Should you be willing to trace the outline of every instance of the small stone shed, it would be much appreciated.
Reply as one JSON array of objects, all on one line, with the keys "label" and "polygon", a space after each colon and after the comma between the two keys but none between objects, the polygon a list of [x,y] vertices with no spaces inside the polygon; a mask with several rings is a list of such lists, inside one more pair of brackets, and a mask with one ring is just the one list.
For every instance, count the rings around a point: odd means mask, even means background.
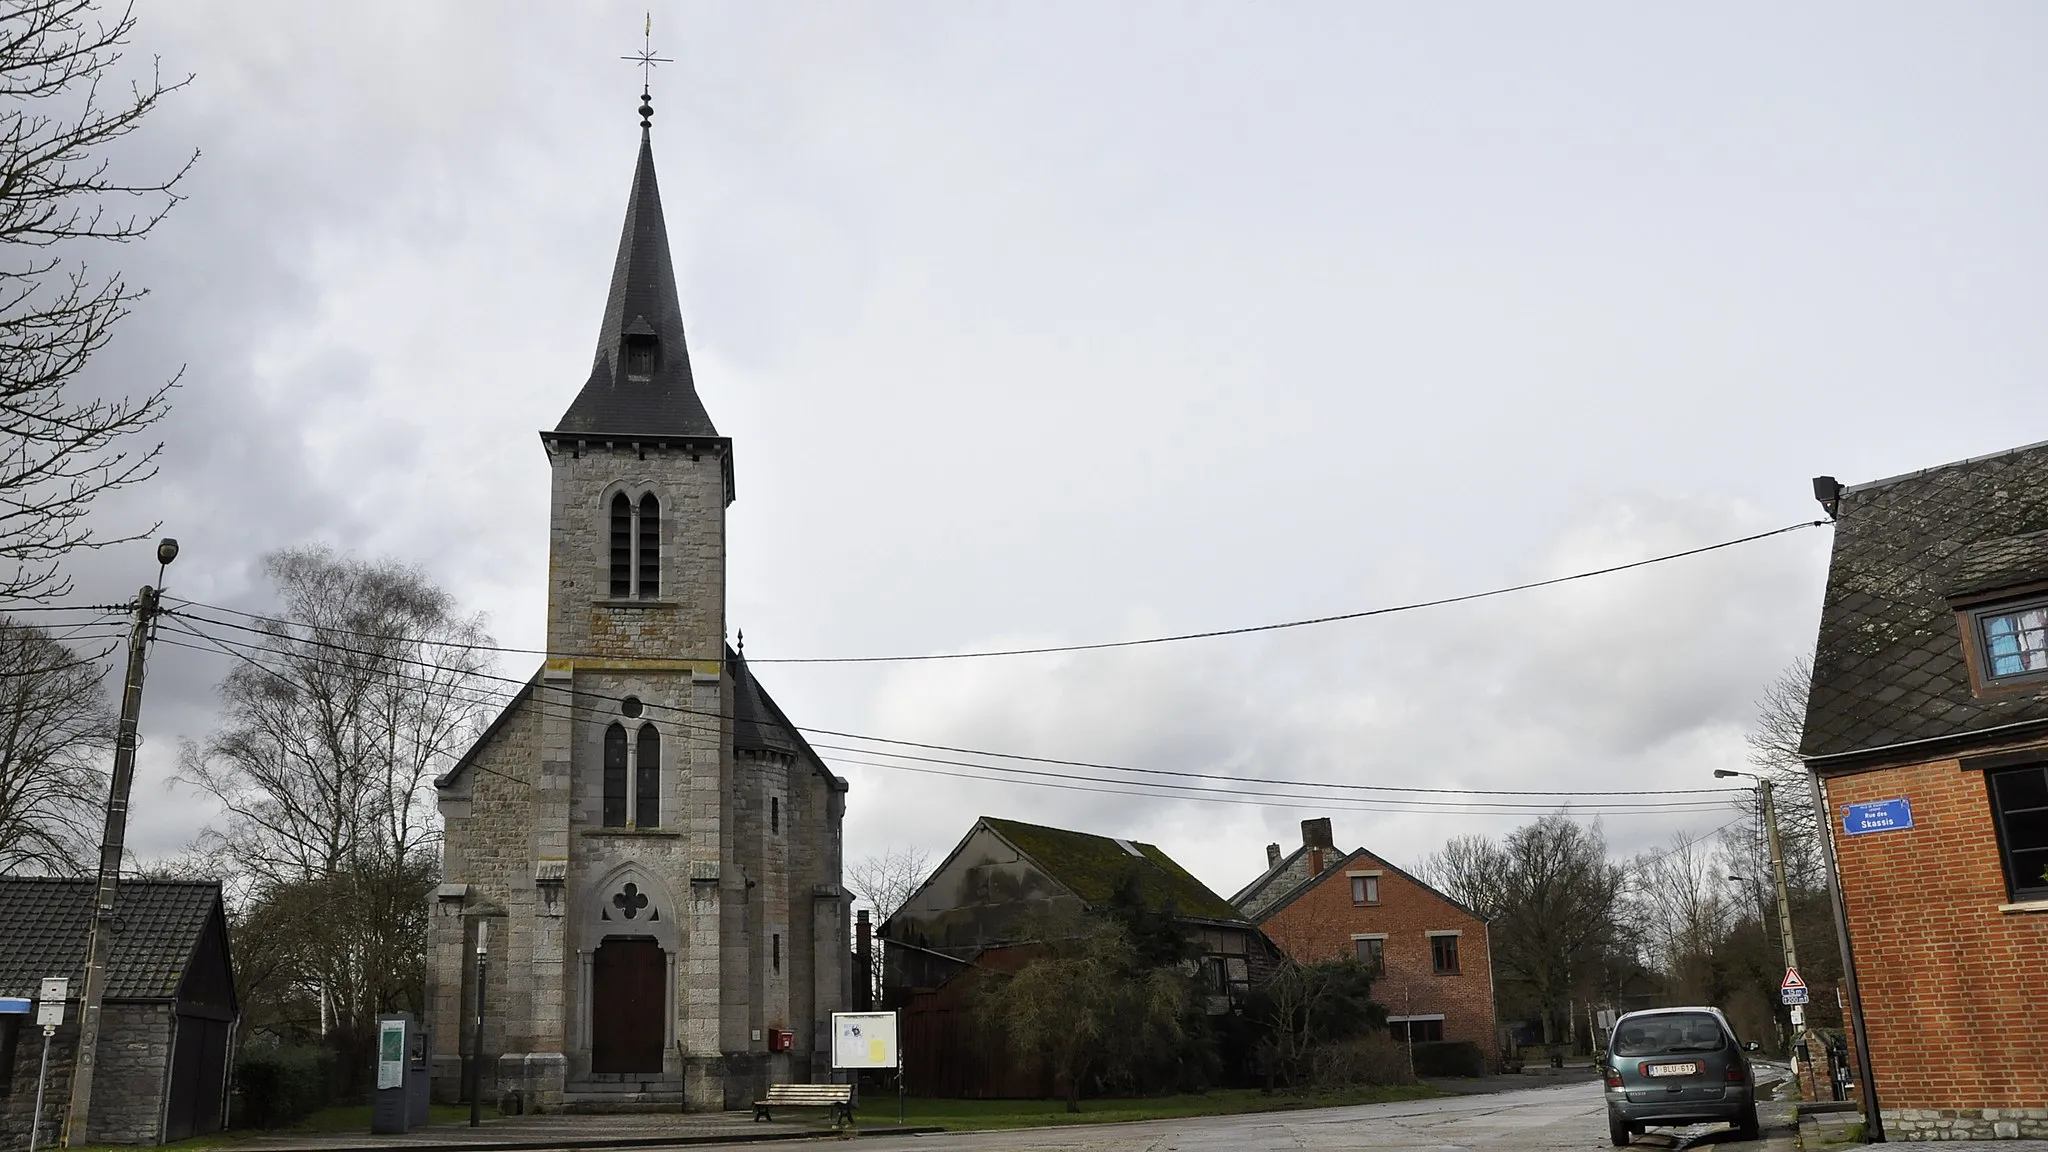
[{"label": "small stone shed", "polygon": [[[223,1124],[231,1044],[237,1004],[221,890],[218,883],[123,880],[117,892],[88,1142],[154,1145],[220,1130]],[[65,1022],[51,1039],[40,1144],[54,1144],[67,1106],[77,1041],[94,880],[70,878],[0,877],[0,996],[34,998],[44,977],[68,976],[73,999],[66,1005]],[[0,1150],[26,1149],[45,1037],[30,1016],[0,1015]]]}]

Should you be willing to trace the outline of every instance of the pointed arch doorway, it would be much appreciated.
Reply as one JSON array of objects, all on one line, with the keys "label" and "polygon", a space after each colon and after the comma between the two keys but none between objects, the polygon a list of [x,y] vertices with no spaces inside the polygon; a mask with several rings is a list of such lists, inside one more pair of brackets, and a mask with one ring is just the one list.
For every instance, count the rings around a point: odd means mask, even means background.
[{"label": "pointed arch doorway", "polygon": [[592,1072],[600,1074],[662,1073],[667,956],[653,937],[607,937],[593,953],[591,972],[592,1012]]}]

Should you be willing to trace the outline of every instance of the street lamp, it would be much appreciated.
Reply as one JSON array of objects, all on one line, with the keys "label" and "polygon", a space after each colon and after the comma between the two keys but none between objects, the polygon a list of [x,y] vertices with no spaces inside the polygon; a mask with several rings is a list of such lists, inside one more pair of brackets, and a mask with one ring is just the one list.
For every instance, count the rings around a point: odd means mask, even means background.
[{"label": "street lamp", "polygon": [[[1712,774],[1717,778],[1745,777],[1755,781],[1761,804],[1777,898],[1784,961],[1789,972],[1797,970],[1797,957],[1790,912],[1789,897],[1774,806],[1772,781],[1757,774],[1717,768]],[[1793,1004],[1790,1008],[1791,1023],[1796,1038],[1805,1030],[1803,1005]],[[1795,1077],[1800,1069],[1796,1046],[1790,1059]]]}]

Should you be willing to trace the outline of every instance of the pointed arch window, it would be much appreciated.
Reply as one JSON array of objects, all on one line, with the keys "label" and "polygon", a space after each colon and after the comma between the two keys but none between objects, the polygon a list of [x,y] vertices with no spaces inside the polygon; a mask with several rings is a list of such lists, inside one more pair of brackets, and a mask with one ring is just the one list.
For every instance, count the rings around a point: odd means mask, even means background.
[{"label": "pointed arch window", "polygon": [[641,599],[658,598],[660,578],[660,514],[659,503],[653,492],[641,496],[638,507],[637,546],[637,594]]},{"label": "pointed arch window", "polygon": [[622,492],[612,498],[610,509],[610,596],[615,599],[632,596],[632,582],[633,506],[629,498]]},{"label": "pointed arch window", "polygon": [[661,754],[659,733],[651,723],[640,727],[637,739],[637,754],[635,768],[635,825],[642,828],[655,828],[659,826],[659,803]]},{"label": "pointed arch window", "polygon": [[614,721],[607,729],[604,738],[602,799],[602,825],[606,827],[625,827],[627,822],[628,744],[624,726]]},{"label": "pointed arch window", "polygon": [[643,494],[637,502],[622,492],[614,495],[609,503],[609,596],[613,599],[654,599],[660,596],[661,524],[659,499],[652,492]]}]

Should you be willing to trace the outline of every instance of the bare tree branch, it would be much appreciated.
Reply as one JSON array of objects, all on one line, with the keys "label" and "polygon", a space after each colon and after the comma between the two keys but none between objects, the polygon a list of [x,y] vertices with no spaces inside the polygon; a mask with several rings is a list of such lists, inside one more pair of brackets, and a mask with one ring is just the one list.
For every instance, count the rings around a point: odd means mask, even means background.
[{"label": "bare tree branch", "polygon": [[[59,569],[66,554],[148,536],[156,524],[113,537],[98,534],[84,522],[97,498],[154,477],[161,446],[134,440],[165,416],[177,375],[137,397],[80,398],[76,378],[143,294],[116,273],[95,272],[79,254],[91,242],[124,243],[146,236],[180,198],[174,190],[198,158],[196,151],[164,179],[137,180],[116,177],[105,150],[138,127],[159,102],[191,79],[166,84],[156,70],[111,101],[103,94],[135,25],[132,8],[103,21],[94,0],[5,0],[0,3],[0,599],[37,600],[63,595],[70,585]],[[132,212],[118,209],[123,199],[137,205]]]},{"label": "bare tree branch", "polygon": [[108,778],[106,755],[113,745],[114,721],[102,682],[106,669],[55,640],[46,632],[0,616],[0,874],[29,871],[65,873],[78,869],[94,843]]}]

